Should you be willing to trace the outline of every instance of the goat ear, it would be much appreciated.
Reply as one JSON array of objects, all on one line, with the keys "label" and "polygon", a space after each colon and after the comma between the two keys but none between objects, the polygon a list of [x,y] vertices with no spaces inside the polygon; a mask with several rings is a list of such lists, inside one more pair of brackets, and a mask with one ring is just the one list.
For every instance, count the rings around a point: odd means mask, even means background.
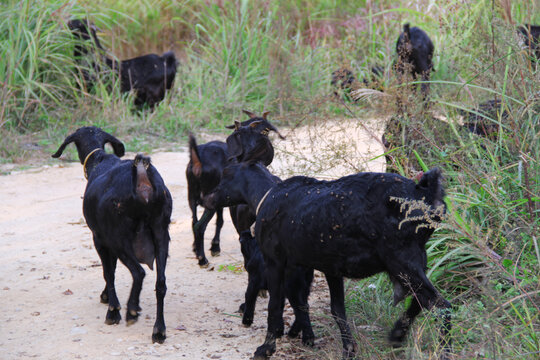
[{"label": "goat ear", "polygon": [[271,111],[265,111],[264,113],[263,111],[262,117],[265,119],[267,119],[267,117],[270,112]]},{"label": "goat ear", "polygon": [[233,134],[228,137],[227,137],[226,141],[227,145],[227,150],[229,154],[229,160],[236,159],[242,155],[243,153],[243,149],[242,144],[239,138],[239,134],[237,133],[233,133]]},{"label": "goat ear", "polygon": [[109,142],[113,148],[114,152],[117,157],[121,157],[124,156],[125,152],[125,148],[122,142],[115,137],[107,133],[106,132],[105,141],[102,145],[103,149],[106,142]]},{"label": "goat ear", "polygon": [[228,129],[234,129],[235,131],[238,130],[241,125],[241,123],[239,121],[235,120],[233,125],[230,125],[224,126]]},{"label": "goat ear", "polygon": [[53,158],[59,158],[62,154],[67,145],[75,141],[76,137],[75,134],[77,133],[72,133],[74,134],[69,135],[60,146],[57,151],[53,154],[52,155]]},{"label": "goat ear", "polygon": [[250,111],[243,109],[242,111],[249,116],[251,117],[249,118],[253,118],[257,117],[257,115]]},{"label": "goat ear", "polygon": [[254,121],[249,124],[250,128],[254,128],[263,123],[263,121],[259,120],[258,121]]},{"label": "goat ear", "polygon": [[277,133],[280,139],[284,140],[287,138],[281,134],[278,130],[278,129],[268,122],[269,126],[269,130],[273,131]]}]

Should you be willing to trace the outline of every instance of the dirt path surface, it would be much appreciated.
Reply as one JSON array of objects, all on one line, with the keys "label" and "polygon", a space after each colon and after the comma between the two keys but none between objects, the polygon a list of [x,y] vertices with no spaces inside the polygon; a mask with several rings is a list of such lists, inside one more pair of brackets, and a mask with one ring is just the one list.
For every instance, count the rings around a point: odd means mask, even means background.
[{"label": "dirt path surface", "polygon": [[[151,334],[155,316],[155,272],[147,269],[140,301],[143,312],[137,324],[126,327],[124,311],[131,285],[131,277],[126,267],[119,264],[116,273],[116,288],[122,307],[122,320],[119,325],[104,325],[106,306],[100,303],[99,296],[104,286],[101,265],[82,215],[82,196],[86,183],[80,163],[60,162],[54,166],[23,171],[0,177],[0,297],[3,310],[0,314],[0,359],[44,359],[249,359],[257,346],[264,342],[267,299],[259,298],[252,328],[243,327],[237,310],[244,297],[247,275],[242,268],[242,257],[236,234],[227,213],[222,233],[221,257],[209,257],[211,269],[200,269],[192,252],[191,216],[186,199],[187,190],[185,176],[188,154],[184,152],[161,152],[152,154],[152,161],[160,172],[173,196],[170,255],[166,271],[168,291],[165,300],[165,320],[167,327],[167,339],[163,345],[151,344]],[[313,311],[330,313],[324,280],[317,276],[310,301]],[[300,340],[285,339],[278,344],[279,351],[272,359],[296,359],[300,354],[291,355],[291,347],[300,345]],[[277,144],[276,148],[283,158],[296,149],[287,149],[287,145]],[[209,240],[213,232],[213,226],[207,230],[205,248],[209,249]],[[273,170],[283,167],[282,173],[289,173],[284,162],[278,162]],[[291,319],[292,312],[288,310],[285,319]],[[374,170],[381,167],[379,159]]]}]

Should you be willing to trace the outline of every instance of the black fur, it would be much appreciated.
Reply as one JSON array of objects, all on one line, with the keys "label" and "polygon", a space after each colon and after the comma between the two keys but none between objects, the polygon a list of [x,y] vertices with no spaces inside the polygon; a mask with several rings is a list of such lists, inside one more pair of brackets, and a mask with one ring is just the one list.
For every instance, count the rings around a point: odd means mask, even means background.
[{"label": "black fur", "polygon": [[[95,73],[99,72],[104,63],[108,69],[112,70],[120,76],[121,92],[135,91],[136,95],[134,103],[139,109],[145,104],[152,108],[164,99],[166,90],[171,90],[177,70],[178,63],[174,53],[170,51],[160,56],[156,54],[150,54],[119,62],[106,56],[97,36],[94,26],[82,20],[77,19],[69,21],[68,26],[76,37],[85,42],[92,40],[89,45],[76,44],[74,55],[80,62],[85,55],[99,53],[99,58],[90,62],[89,67],[93,69]],[[94,74],[90,74],[86,68],[82,72],[87,87],[91,88],[96,79]]]},{"label": "black fur", "polygon": [[[281,180],[274,176],[261,164],[249,160],[245,162],[228,165],[223,172],[220,184],[213,192],[204,197],[203,203],[206,208],[213,209],[228,206],[236,206],[240,208],[239,204],[247,204],[249,214],[255,214],[258,206],[265,194],[275,186]],[[287,268],[288,275],[285,284],[285,294],[291,304],[295,313],[295,320],[288,333],[289,337],[297,337],[302,331],[302,342],[307,345],[314,345],[314,336],[311,326],[308,309],[308,299],[310,291],[310,287],[313,277],[313,269],[301,266],[292,266]],[[253,320],[257,294],[262,290],[267,289],[267,278],[266,265],[258,243],[252,236],[249,227],[252,221],[244,231],[239,230],[241,247],[244,258],[245,267],[248,273],[248,284],[245,295],[245,303],[240,306],[243,313],[243,325],[250,326]],[[283,328],[279,334],[283,334]]]},{"label": "black fur", "polygon": [[[429,81],[431,71],[433,70],[433,65],[432,61],[434,49],[434,45],[429,37],[424,31],[417,27],[410,28],[410,24],[405,24],[403,30],[396,43],[396,50],[398,57],[396,65],[396,70],[401,83],[405,74],[411,74],[414,80],[420,77],[421,81]],[[422,93],[426,96],[429,89],[429,84],[425,83],[421,85]]]},{"label": "black fur", "polygon": [[[380,272],[388,273],[395,289],[394,301],[399,302],[407,294],[414,293],[412,304],[402,318],[396,322],[390,336],[392,342],[401,344],[411,323],[422,308],[440,307],[446,309],[450,307],[449,303],[441,297],[425,275],[427,260],[425,245],[444,211],[442,176],[437,168],[423,175],[418,184],[411,180],[395,174],[381,173],[360,173],[332,181],[323,181],[301,176],[291,178],[273,186],[260,207],[256,218],[255,235],[263,253],[267,273],[268,289],[270,294],[267,337],[265,343],[256,350],[255,359],[267,359],[275,350],[275,339],[283,333],[282,304],[286,295],[287,282],[296,267],[321,270],[325,275],[330,288],[332,314],[336,317],[342,336],[344,357],[349,358],[354,356],[355,351],[351,333],[347,324],[344,305],[343,277],[364,278]],[[256,164],[250,165],[238,164],[229,166],[224,170],[222,180],[216,191],[205,198],[205,205],[230,205],[242,199],[253,209],[272,183],[272,177],[266,168]],[[451,342],[446,335],[450,328],[450,315],[446,314],[442,334],[443,344],[448,351]],[[411,210],[406,218],[405,214],[407,210]],[[414,210],[413,205],[421,206]],[[309,315],[298,312],[305,317]]]},{"label": "black fur", "polygon": [[[268,131],[274,131],[279,134],[278,130],[267,121],[265,117],[258,117],[251,113],[246,112],[253,115],[244,127],[238,122],[234,125],[235,131],[227,138],[226,143],[219,141],[213,141],[198,146],[192,135],[189,141],[190,161],[187,166],[186,173],[188,188],[188,200],[192,215],[192,225],[194,236],[193,249],[197,257],[199,265],[203,267],[208,266],[208,261],[204,252],[204,233],[208,224],[216,212],[217,214],[216,231],[211,243],[211,254],[216,257],[220,252],[220,232],[223,225],[223,208],[218,208],[211,210],[205,209],[201,219],[197,218],[197,206],[202,204],[202,196],[208,194],[219,184],[223,170],[229,162],[242,161],[248,157],[261,162],[265,165],[269,165],[272,161],[274,156],[274,149],[268,137]],[[240,232],[253,223],[254,217],[242,209],[231,208],[231,216],[236,228]],[[248,223],[248,225],[237,226],[241,223]],[[247,213],[239,218],[238,214]]]},{"label": "black fur", "polygon": [[[105,322],[109,324],[118,324],[121,318],[119,301],[117,297],[114,283],[117,258],[131,271],[133,283],[127,306],[126,319],[128,325],[137,322],[140,310],[139,299],[145,272],[139,263],[146,263],[152,270],[155,258],[157,270],[156,290],[157,306],[157,313],[152,335],[153,342],[163,343],[166,337],[163,313],[163,303],[166,292],[165,271],[170,239],[168,229],[172,208],[172,198],[159,173],[150,162],[149,158],[139,154],[132,160],[122,160],[118,157],[124,156],[124,146],[118,139],[96,127],[83,127],[67,137],[53,157],[58,158],[69,143],[75,143],[81,163],[84,165],[88,180],[83,200],[83,214],[92,233],[95,247],[101,259],[106,286],[100,297],[102,302],[109,304]],[[115,154],[107,154],[103,149],[107,142],[112,144]]]}]

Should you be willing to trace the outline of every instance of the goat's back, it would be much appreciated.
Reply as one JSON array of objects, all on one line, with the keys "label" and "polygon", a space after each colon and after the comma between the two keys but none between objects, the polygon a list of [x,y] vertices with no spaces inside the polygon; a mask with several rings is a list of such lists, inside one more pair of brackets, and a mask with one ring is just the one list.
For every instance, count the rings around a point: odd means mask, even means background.
[{"label": "goat's back", "polygon": [[135,104],[140,105],[147,103],[152,106],[160,102],[165,97],[165,91],[171,89],[177,70],[177,63],[173,53],[169,52],[163,57],[156,54],[150,54],[127,60],[121,61],[120,66],[121,92],[126,92],[132,90],[137,90],[137,95]]},{"label": "goat's back", "polygon": [[186,175],[188,180],[188,186],[197,187],[197,192],[205,194],[211,192],[219,184],[223,170],[227,164],[228,155],[226,142],[218,141],[210,141],[210,142],[196,146],[197,154],[202,165],[201,174],[199,177],[194,176],[191,169],[192,165],[192,159],[187,167]]},{"label": "goat's back", "polygon": [[[420,226],[429,224],[433,219],[434,206],[441,206],[444,192],[440,183],[440,172],[431,175],[430,184],[423,186],[396,174],[382,173],[361,173],[345,177],[334,181],[321,181],[305,177],[297,177],[291,178],[275,186],[261,206],[257,219],[256,233],[261,245],[263,253],[278,258],[285,253],[287,258],[298,264],[334,273],[340,273],[352,277],[364,277],[383,270],[382,254],[386,254],[387,247],[400,248],[418,241],[416,248],[423,247],[434,229]],[[401,208],[401,203],[405,203],[404,210],[424,204],[426,208],[411,211],[408,217],[418,217],[404,222],[407,215]],[[428,218],[419,218],[426,213]]]},{"label": "goat's back", "polygon": [[136,194],[133,173],[133,160],[122,160],[111,166],[106,163],[99,164],[92,173],[86,188],[83,201],[83,211],[89,227],[94,231],[101,233],[115,231],[122,223],[132,227],[142,219],[161,217],[167,226],[172,210],[172,198],[159,173],[152,165],[148,166],[147,175],[153,189],[152,197],[146,205]]},{"label": "goat's back", "polygon": [[408,35],[405,31],[401,33],[396,44],[396,51],[401,60],[399,60],[413,64],[413,72],[420,73],[432,69],[432,58],[434,50],[434,46],[431,40],[425,31],[417,27],[408,28]]}]

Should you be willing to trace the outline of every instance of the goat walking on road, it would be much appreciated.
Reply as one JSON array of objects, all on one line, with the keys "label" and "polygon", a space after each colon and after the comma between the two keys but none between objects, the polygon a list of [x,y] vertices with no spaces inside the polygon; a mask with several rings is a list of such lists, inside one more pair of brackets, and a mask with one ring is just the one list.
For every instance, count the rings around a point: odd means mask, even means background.
[{"label": "goat walking on road", "polygon": [[[228,136],[226,142],[214,141],[199,145],[197,144],[194,136],[190,135],[189,144],[190,160],[186,169],[189,206],[192,212],[192,226],[194,237],[193,249],[201,267],[207,267],[209,263],[204,253],[204,234],[207,226],[215,213],[217,216],[215,234],[211,242],[211,256],[220,256],[220,232],[223,225],[223,208],[221,207],[210,210],[205,208],[202,216],[198,219],[197,212],[197,206],[202,204],[202,197],[212,191],[219,183],[223,170],[229,162],[239,162],[249,157],[258,161],[267,166],[272,162],[274,155],[274,149],[268,135],[270,131],[276,132],[280,138],[284,138],[274,126],[266,119],[268,112],[259,117],[250,111],[243,110],[251,118],[241,123],[237,122],[231,127],[235,129],[232,134]],[[235,208],[230,212],[234,224],[239,233],[249,227],[254,222],[254,218],[249,220],[250,214]]]},{"label": "goat walking on road", "polygon": [[[273,187],[282,180],[271,174],[262,164],[252,160],[240,163],[231,164],[224,169],[221,181],[214,191],[203,198],[203,206],[208,209],[223,207],[244,206],[254,218],[259,206]],[[285,295],[289,300],[295,314],[295,320],[288,333],[288,337],[296,337],[302,332],[302,341],[305,345],[314,346],[314,335],[309,317],[308,306],[308,299],[313,278],[313,269],[300,266],[291,266],[287,268],[288,274],[285,283]],[[246,326],[250,326],[253,321],[257,295],[260,291],[268,289],[268,282],[266,266],[259,244],[252,235],[250,230],[239,231],[241,247],[245,266],[248,273],[248,284],[245,295],[245,302],[241,306],[241,311],[243,315],[242,323]],[[253,222],[244,224],[249,228]]]},{"label": "goat walking on road", "polygon": [[[449,331],[451,327],[450,304],[437,291],[426,276],[427,260],[425,245],[444,212],[442,177],[440,170],[434,169],[424,174],[418,182],[391,173],[359,173],[331,181],[323,181],[301,176],[293,177],[270,187],[260,185],[271,182],[271,174],[263,166],[239,164],[229,166],[224,170],[222,180],[216,191],[204,198],[205,207],[216,204],[233,203],[239,199],[252,199],[247,203],[257,209],[255,234],[264,257],[270,298],[268,308],[268,328],[266,340],[255,352],[255,359],[268,359],[276,350],[276,339],[283,334],[284,324],[282,315],[286,284],[296,266],[319,270],[325,274],[330,290],[332,315],[336,318],[342,337],[344,358],[352,358],[355,354],[355,348],[345,315],[343,277],[364,278],[382,272],[387,272],[394,286],[394,304],[413,293],[412,302],[406,312],[395,324],[390,334],[390,342],[397,344],[402,342],[412,322],[422,309],[429,309],[434,306],[445,309],[441,336],[445,357],[450,348]],[[309,314],[304,310],[299,316],[309,321]]]},{"label": "goat walking on road", "polygon": [[[138,154],[134,160],[120,160],[124,153],[124,145],[118,139],[96,127],[82,127],[66,138],[53,157],[59,158],[67,145],[73,142],[77,146],[78,155],[88,181],[83,200],[83,212],[88,226],[92,232],[95,247],[101,259],[106,286],[100,296],[101,302],[108,304],[105,324],[118,324],[121,319],[120,311],[121,307],[115,291],[115,271],[118,258],[129,270],[133,278],[133,283],[127,305],[126,318],[127,326],[137,322],[140,310],[139,299],[145,273],[140,263],[147,264],[151,270],[155,260],[157,271],[156,289],[157,313],[152,335],[152,342],[163,343],[166,337],[166,330],[163,313],[164,299],[166,292],[165,270],[170,239],[168,230],[172,209],[172,197],[158,172],[150,162],[150,158]],[[107,154],[104,149],[106,143],[111,143],[115,154]]]}]

